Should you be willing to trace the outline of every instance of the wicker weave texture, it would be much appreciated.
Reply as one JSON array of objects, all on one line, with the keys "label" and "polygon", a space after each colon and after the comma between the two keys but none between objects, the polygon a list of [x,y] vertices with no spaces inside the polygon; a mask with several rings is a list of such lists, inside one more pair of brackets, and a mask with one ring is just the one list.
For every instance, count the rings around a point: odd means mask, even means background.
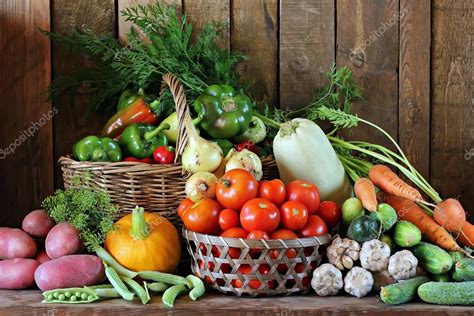
[{"label": "wicker weave texture", "polygon": [[[163,76],[163,81],[172,92],[177,112],[179,128],[176,149],[175,163],[171,165],[151,164],[136,162],[118,162],[114,163],[100,162],[75,161],[68,156],[64,156],[59,159],[65,188],[72,186],[71,177],[89,172],[92,176],[91,180],[94,185],[107,191],[110,195],[113,203],[117,204],[120,208],[122,215],[130,213],[136,205],[144,207],[147,211],[159,213],[173,222],[177,227],[181,227],[182,223],[177,216],[177,208],[179,204],[186,196],[184,190],[186,180],[189,175],[184,171],[180,162],[181,156],[187,143],[187,137],[184,125],[184,119],[189,112],[184,91],[178,80],[175,76],[168,74]],[[264,174],[264,179],[278,178],[278,170],[274,158],[269,156],[262,158],[262,166]]]},{"label": "wicker weave texture", "polygon": [[307,293],[310,288],[310,283],[313,271],[319,265],[325,245],[330,242],[330,236],[283,240],[255,240],[236,238],[227,238],[196,233],[183,228],[183,235],[188,243],[187,248],[191,258],[191,268],[194,274],[202,278],[209,285],[220,292],[234,294],[238,296],[247,295],[254,297],[259,296],[288,295],[296,293]]}]

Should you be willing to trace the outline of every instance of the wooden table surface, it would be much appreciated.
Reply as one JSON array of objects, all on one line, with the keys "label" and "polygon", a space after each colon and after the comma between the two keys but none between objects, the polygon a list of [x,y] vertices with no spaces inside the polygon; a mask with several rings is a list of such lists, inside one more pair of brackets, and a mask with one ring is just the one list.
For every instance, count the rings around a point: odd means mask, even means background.
[{"label": "wooden table surface", "polygon": [[105,315],[141,315],[154,314],[181,315],[266,315],[285,316],[318,314],[327,315],[424,315],[474,315],[474,307],[450,306],[440,306],[418,303],[413,303],[397,306],[389,306],[382,303],[374,296],[359,299],[352,297],[342,296],[323,298],[312,295],[283,297],[261,298],[241,298],[213,293],[208,294],[199,301],[193,302],[186,296],[180,297],[176,302],[174,308],[166,308],[161,302],[161,296],[154,296],[150,305],[141,305],[138,301],[128,302],[118,299],[108,300],[90,304],[42,304],[40,292],[32,290],[24,291],[8,291],[2,290],[0,294],[0,315]]}]

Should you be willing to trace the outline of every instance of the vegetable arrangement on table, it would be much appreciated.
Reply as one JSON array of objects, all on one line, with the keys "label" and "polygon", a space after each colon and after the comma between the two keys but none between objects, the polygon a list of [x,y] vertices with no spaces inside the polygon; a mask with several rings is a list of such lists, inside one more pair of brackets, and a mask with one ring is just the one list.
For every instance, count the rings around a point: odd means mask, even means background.
[{"label": "vegetable arrangement on table", "polygon": [[[95,87],[90,106],[113,114],[99,135],[89,135],[73,144],[73,158],[79,161],[175,164],[179,124],[184,124],[188,140],[181,157],[183,169],[190,175],[184,189],[187,197],[176,209],[187,231],[212,237],[235,238],[244,241],[296,240],[334,234],[323,262],[305,262],[313,253],[292,249],[264,251],[251,247],[246,251],[232,247],[224,254],[217,248],[197,244],[199,271],[208,270],[222,275],[237,274],[239,278],[225,284],[228,288],[272,291],[281,286],[273,281],[262,281],[273,272],[290,278],[285,282],[313,288],[318,296],[336,295],[343,290],[352,296],[362,297],[375,292],[386,304],[403,304],[418,297],[425,302],[437,304],[474,305],[474,225],[467,221],[464,209],[456,199],[444,199],[413,166],[395,140],[379,126],[351,113],[351,103],[362,98],[348,68],[331,68],[328,74],[330,84],[317,92],[311,104],[291,112],[254,104],[248,85],[240,77],[234,66],[247,57],[218,47],[216,39],[223,25],[207,24],[192,45],[192,26],[171,7],[157,3],[122,10],[125,19],[137,25],[129,33],[130,48],[126,50],[112,37],[99,38],[87,29],[77,31],[71,36],[45,32],[52,39],[99,60],[96,67],[57,79],[50,88],[53,96],[92,77]],[[137,206],[132,213],[119,219],[119,208],[112,204],[109,194],[96,188],[87,174],[74,180],[74,185],[45,199],[41,210],[35,210],[26,216],[21,229],[0,228],[0,275],[11,275],[0,279],[0,289],[21,289],[36,286],[42,290],[45,303],[87,303],[117,297],[131,302],[136,296],[144,305],[150,302],[150,294],[162,293],[162,302],[171,308],[178,296],[186,292],[193,301],[203,296],[206,284],[224,285],[203,274],[183,276],[173,274],[181,258],[181,247],[178,230],[166,218]],[[341,129],[354,127],[364,123],[389,138],[396,150],[359,140],[346,141],[336,133]],[[179,79],[191,106],[180,123],[169,91],[160,91],[163,74],[172,73]],[[283,264],[252,266],[241,263],[238,267],[202,260],[209,254],[220,259],[259,261],[263,257],[272,260],[302,258],[294,266]],[[260,158],[272,154],[275,158],[281,179],[262,180],[264,172]],[[314,121],[326,121],[334,128],[327,133]],[[404,175],[408,183],[401,179],[397,172]]]}]

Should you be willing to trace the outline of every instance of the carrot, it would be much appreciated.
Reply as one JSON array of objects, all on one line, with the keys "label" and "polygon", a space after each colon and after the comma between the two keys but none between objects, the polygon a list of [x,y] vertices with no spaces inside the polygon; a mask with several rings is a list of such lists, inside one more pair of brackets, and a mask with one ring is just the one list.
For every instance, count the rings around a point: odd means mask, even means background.
[{"label": "carrot", "polygon": [[377,201],[375,189],[374,185],[369,179],[365,178],[359,178],[354,185],[354,190],[356,197],[360,199],[364,208],[370,211],[377,211]]},{"label": "carrot", "polygon": [[450,198],[439,203],[435,206],[433,216],[435,221],[439,224],[445,228],[450,232],[454,233],[458,233],[466,220],[466,215],[464,210],[462,206],[458,200]]},{"label": "carrot", "polygon": [[419,191],[406,183],[401,179],[388,167],[384,165],[379,164],[372,167],[369,172],[369,177],[372,182],[383,191],[393,195],[407,199],[414,202],[418,202],[423,201],[423,198]]},{"label": "carrot", "polygon": [[379,197],[381,197],[383,201],[391,205],[396,211],[399,219],[408,221],[418,227],[428,240],[446,250],[451,251],[459,251],[464,252],[464,250],[459,246],[451,235],[430,216],[423,211],[416,203],[407,199],[388,194],[380,194]]},{"label": "carrot", "polygon": [[460,233],[457,238],[457,241],[464,246],[471,247],[469,248],[474,248],[474,225],[466,221],[462,225]]}]

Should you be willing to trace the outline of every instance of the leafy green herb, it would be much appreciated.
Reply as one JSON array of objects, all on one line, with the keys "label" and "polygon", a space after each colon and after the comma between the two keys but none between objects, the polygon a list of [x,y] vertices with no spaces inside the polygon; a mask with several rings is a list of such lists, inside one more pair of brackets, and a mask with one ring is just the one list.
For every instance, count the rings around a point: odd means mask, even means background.
[{"label": "leafy green herb", "polygon": [[[137,27],[131,29],[128,35],[129,44],[123,47],[112,35],[98,36],[88,28],[78,29],[70,35],[66,35],[42,31],[56,43],[65,45],[95,61],[95,67],[59,77],[53,82],[50,88],[51,97],[55,97],[75,86],[87,83],[92,93],[91,108],[105,112],[113,111],[120,92],[127,88],[136,89],[143,88],[148,94],[160,92],[162,74],[172,73],[178,77],[183,85],[189,102],[193,102],[209,84],[229,84],[239,89],[247,87],[235,70],[235,64],[246,59],[244,55],[226,50],[218,45],[218,41],[226,27],[225,24],[212,22],[205,25],[200,33],[196,35],[196,41],[192,43],[193,28],[184,15],[180,16],[174,6],[168,6],[158,2],[131,7],[121,11],[126,20],[134,23]],[[174,105],[171,93],[167,90],[160,95],[164,115],[174,112]]]},{"label": "leafy green herb", "polygon": [[[313,101],[308,105],[302,108],[294,110],[286,110],[271,108],[267,105],[261,106],[258,110],[259,114],[278,123],[284,122],[296,117],[306,118],[312,120],[325,120],[331,122],[336,129],[353,127],[357,125],[357,117],[350,114],[352,110],[352,103],[362,99],[361,90],[357,85],[349,68],[345,66],[337,69],[334,63],[326,74],[330,81],[329,85],[323,87],[316,92]],[[270,124],[270,126],[278,129],[278,125]]]},{"label": "leafy green herb", "polygon": [[78,229],[80,236],[88,250],[93,251],[101,245],[105,240],[106,234],[113,228],[114,220],[119,215],[119,209],[116,205],[112,204],[108,193],[95,187],[91,186],[90,174],[82,176],[74,176],[72,180],[72,186],[65,190],[57,190],[53,195],[48,197],[43,201],[42,205],[47,211],[49,216],[57,222],[61,222],[66,221]]}]

